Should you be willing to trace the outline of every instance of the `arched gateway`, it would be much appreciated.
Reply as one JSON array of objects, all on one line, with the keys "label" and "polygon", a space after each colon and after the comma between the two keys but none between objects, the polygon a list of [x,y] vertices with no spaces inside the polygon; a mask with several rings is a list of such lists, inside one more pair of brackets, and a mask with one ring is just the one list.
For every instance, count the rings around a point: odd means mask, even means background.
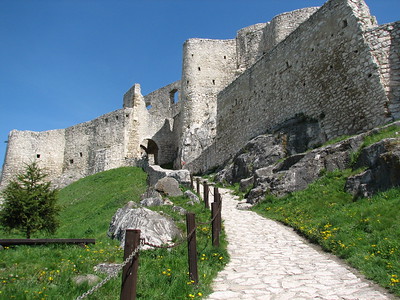
[{"label": "arched gateway", "polygon": [[148,160],[149,160],[149,164],[154,164],[158,165],[158,153],[159,149],[158,146],[154,140],[150,139],[146,139],[141,142],[140,147],[142,152],[142,156],[147,156]]}]

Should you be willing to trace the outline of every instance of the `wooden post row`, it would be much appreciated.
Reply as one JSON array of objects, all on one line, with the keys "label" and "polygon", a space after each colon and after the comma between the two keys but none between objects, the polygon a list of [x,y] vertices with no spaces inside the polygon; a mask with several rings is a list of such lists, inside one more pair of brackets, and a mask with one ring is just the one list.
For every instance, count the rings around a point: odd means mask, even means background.
[{"label": "wooden post row", "polygon": [[[124,267],[122,273],[122,282],[121,289],[120,300],[135,300],[136,298],[137,275],[138,267],[139,255],[139,251],[133,258],[131,262],[127,263]],[[124,256],[124,262],[137,247],[139,247],[140,239],[140,230],[136,229],[126,229],[125,239]]]},{"label": "wooden post row", "polygon": [[188,253],[189,275],[189,279],[193,281],[196,285],[198,282],[197,257],[196,240],[196,233],[195,214],[193,213],[186,213],[187,235],[191,234],[188,238]]}]

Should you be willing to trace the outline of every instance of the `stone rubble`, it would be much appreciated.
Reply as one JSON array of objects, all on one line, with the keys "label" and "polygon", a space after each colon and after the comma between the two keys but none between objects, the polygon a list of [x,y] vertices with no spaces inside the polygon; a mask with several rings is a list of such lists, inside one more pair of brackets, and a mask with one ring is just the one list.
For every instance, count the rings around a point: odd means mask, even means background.
[{"label": "stone rubble", "polygon": [[223,203],[222,215],[227,236],[230,261],[225,268],[218,275],[213,284],[213,293],[209,295],[208,300],[231,299],[257,299],[261,300],[276,299],[282,300],[287,299],[326,299],[333,300],[337,299],[360,300],[396,299],[381,288],[363,278],[332,255],[323,252],[300,237],[291,229],[274,221],[261,217],[255,212],[236,209],[238,202],[236,197],[231,195],[227,189],[220,189]]}]

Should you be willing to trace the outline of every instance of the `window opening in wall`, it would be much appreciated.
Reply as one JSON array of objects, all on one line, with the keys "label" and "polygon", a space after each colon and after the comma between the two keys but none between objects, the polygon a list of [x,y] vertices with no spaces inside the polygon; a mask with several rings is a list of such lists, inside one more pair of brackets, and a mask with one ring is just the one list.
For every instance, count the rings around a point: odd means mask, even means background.
[{"label": "window opening in wall", "polygon": [[348,26],[348,22],[345,18],[345,20],[342,20],[342,28],[344,28]]},{"label": "window opening in wall", "polygon": [[187,82],[187,86],[189,83],[189,79]]},{"label": "window opening in wall", "polygon": [[73,161],[75,160],[71,159],[69,160],[70,164],[73,164],[75,162]]},{"label": "window opening in wall", "polygon": [[170,91],[170,103],[171,105],[176,103],[179,102],[179,94],[178,89],[172,89],[174,90]]},{"label": "window opening in wall", "polygon": [[83,153],[81,152],[79,153],[80,157],[83,157]]},{"label": "window opening in wall", "polygon": [[368,75],[368,78],[372,77],[372,74],[370,72]]},{"label": "window opening in wall", "polygon": [[39,154],[37,154],[36,157],[39,158],[42,156]]},{"label": "window opening in wall", "polygon": [[201,71],[201,69],[202,68],[198,67],[198,71]]},{"label": "window opening in wall", "polygon": [[147,105],[146,108],[148,110],[150,110],[152,107],[151,103],[150,105]]},{"label": "window opening in wall", "polygon": [[129,114],[124,115],[127,117],[125,118],[129,118]]},{"label": "window opening in wall", "polygon": [[116,120],[120,119],[118,118],[120,117],[116,116]]},{"label": "window opening in wall", "polygon": [[215,80],[212,80],[213,85],[215,85]]},{"label": "window opening in wall", "polygon": [[224,56],[224,60],[225,59],[228,57]]},{"label": "window opening in wall", "polygon": [[105,121],[105,123],[108,123],[108,118],[106,118]]}]

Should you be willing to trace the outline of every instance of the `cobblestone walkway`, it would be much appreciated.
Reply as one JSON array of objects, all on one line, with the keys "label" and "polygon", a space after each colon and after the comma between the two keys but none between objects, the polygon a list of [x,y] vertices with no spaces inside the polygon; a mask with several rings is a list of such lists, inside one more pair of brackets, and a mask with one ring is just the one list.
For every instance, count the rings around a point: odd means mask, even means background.
[{"label": "cobblestone walkway", "polygon": [[224,270],[219,273],[213,284],[214,292],[206,299],[258,299],[262,300],[273,299],[327,299],[331,300],[338,299],[363,299],[367,300],[384,299],[395,299],[380,288],[354,274],[349,268],[345,266],[332,256],[319,250],[305,241],[289,228],[270,220],[261,217],[255,213],[250,211],[236,210],[237,201],[226,189],[220,189],[223,201],[222,215],[229,243],[228,249],[231,258]]}]

